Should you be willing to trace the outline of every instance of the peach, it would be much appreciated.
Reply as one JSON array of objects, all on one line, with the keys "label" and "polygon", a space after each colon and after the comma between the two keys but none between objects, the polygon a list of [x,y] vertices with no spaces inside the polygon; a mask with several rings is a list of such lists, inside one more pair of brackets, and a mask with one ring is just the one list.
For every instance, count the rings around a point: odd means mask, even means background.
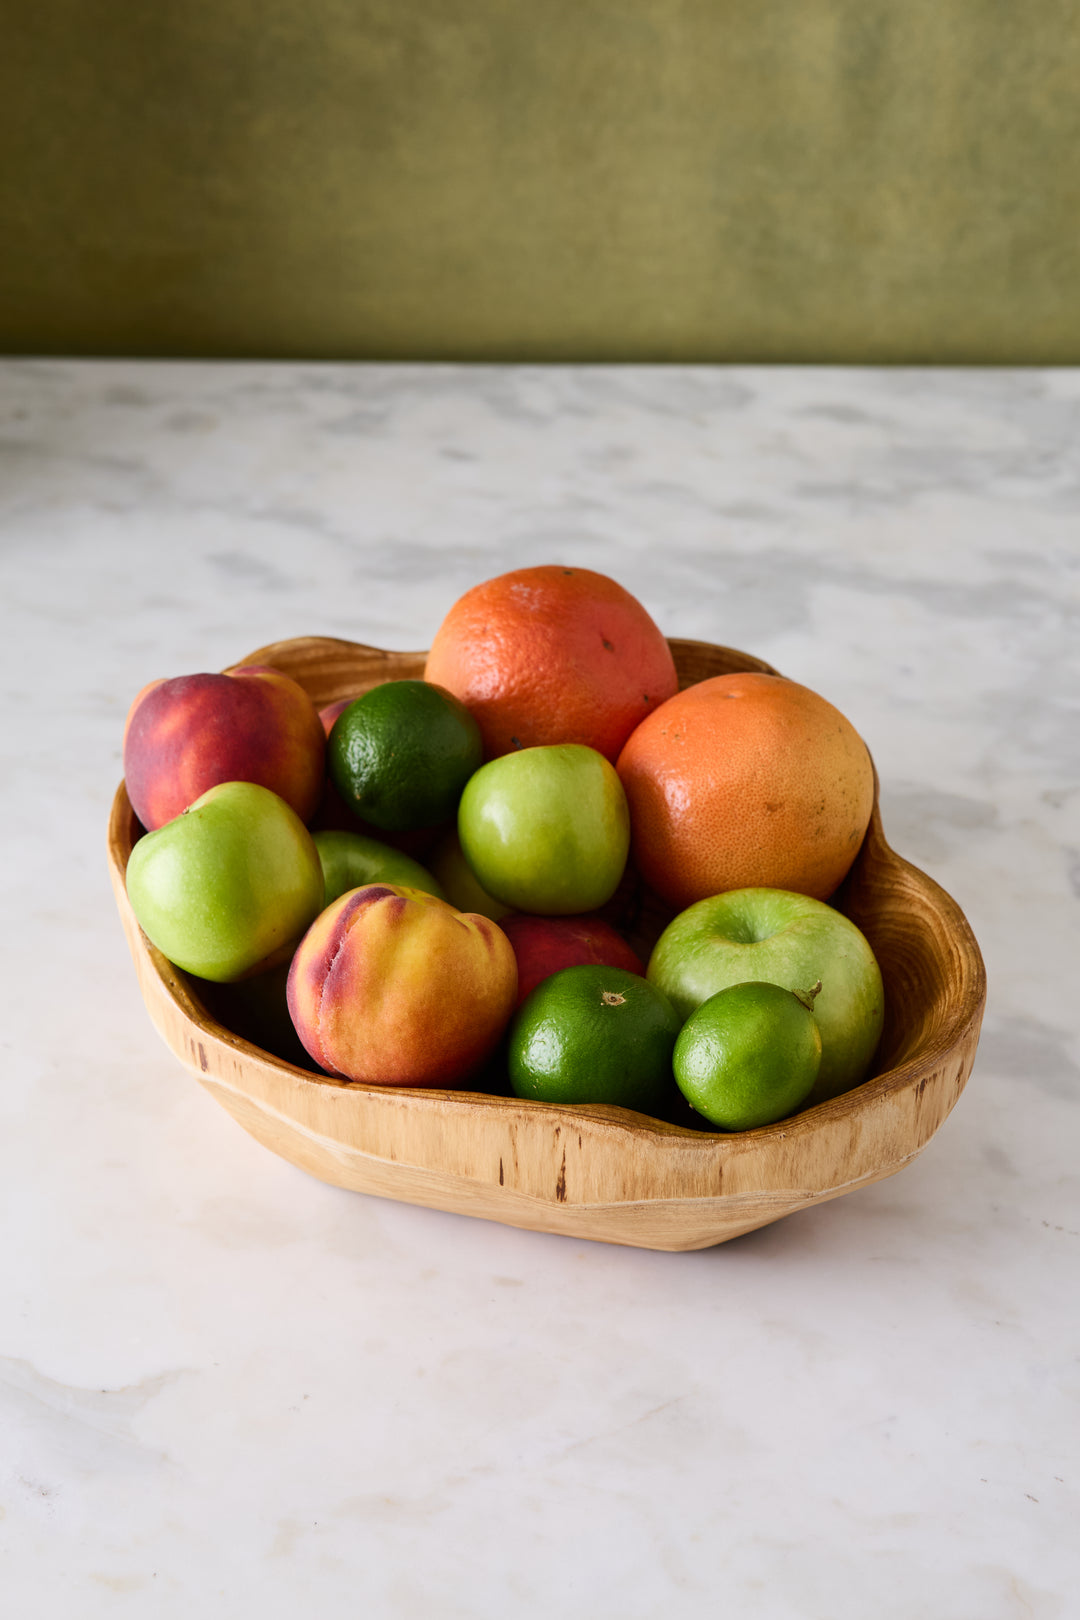
[{"label": "peach", "polygon": [[347,892],[316,919],[296,950],[286,991],[291,1018],[305,1048],[326,1072],[345,1079],[383,1085],[453,1087],[473,1075],[493,1052],[515,1008],[517,973],[513,949],[498,926],[483,916],[459,912],[431,895],[401,885],[374,884]]},{"label": "peach", "polygon": [[340,699],[318,710],[320,722],[323,728],[325,736],[328,738],[334,723],[340,714],[356,700],[355,696]]},{"label": "peach", "polygon": [[221,674],[197,674],[152,682],[137,695],[128,714],[124,736],[124,772],[129,797],[140,822],[151,832],[173,818],[213,786],[230,781],[254,782],[280,795],[306,823],[312,818],[322,796],[325,770],[325,736],[317,711],[302,686],[278,670],[263,666],[233,668]]}]

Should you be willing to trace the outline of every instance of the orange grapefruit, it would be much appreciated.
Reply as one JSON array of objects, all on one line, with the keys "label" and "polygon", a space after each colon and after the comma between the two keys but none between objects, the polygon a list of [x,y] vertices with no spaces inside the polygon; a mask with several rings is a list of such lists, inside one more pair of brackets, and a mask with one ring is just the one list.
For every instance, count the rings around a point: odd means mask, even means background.
[{"label": "orange grapefruit", "polygon": [[687,688],[647,717],[627,741],[616,765],[630,805],[634,863],[646,882],[669,903],[682,909],[701,899],[743,886],[790,889],[824,900],[834,892],[855,859],[871,815],[874,789],[873,767],[866,746],[848,720],[819,694],[779,676],[740,672],[713,678]]},{"label": "orange grapefruit", "polygon": [[677,677],[669,645],[648,613],[632,595],[610,578],[586,569],[550,565],[512,571],[472,588],[451,608],[433,640],[424,677],[446,688],[472,711],[481,727],[487,759],[530,747],[575,743],[596,749],[613,763],[635,726],[677,691]]}]

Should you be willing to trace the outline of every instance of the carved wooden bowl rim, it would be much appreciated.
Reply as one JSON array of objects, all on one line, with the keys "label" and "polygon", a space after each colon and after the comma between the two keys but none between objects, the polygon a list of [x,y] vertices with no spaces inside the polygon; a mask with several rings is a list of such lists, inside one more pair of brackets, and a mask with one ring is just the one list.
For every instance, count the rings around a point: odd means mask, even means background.
[{"label": "carved wooden bowl rim", "polygon": [[[737,1140],[812,1132],[823,1117],[857,1113],[877,1098],[914,1084],[931,1071],[981,1023],[986,993],[985,970],[977,942],[960,907],[934,880],[895,853],[885,840],[878,803],[877,773],[871,823],[852,874],[831,901],[849,914],[860,911],[853,899],[867,868],[890,869],[929,899],[946,928],[954,975],[948,1007],[929,1040],[848,1092],[777,1123],[729,1136],[655,1120],[617,1108],[547,1104],[454,1089],[417,1088],[413,1095],[448,1102],[474,1101],[476,1106],[533,1110],[574,1120],[586,1115],[668,1135],[700,1140],[702,1145],[720,1152]],[[366,689],[378,681],[422,674],[425,652],[395,652],[329,637],[299,637],[268,644],[237,661],[237,665],[270,664],[284,669],[306,687],[318,707]],[[297,1067],[254,1046],[216,1021],[202,1005],[186,974],[172,966],[139,930],[142,947],[163,986],[191,1026],[288,1072],[308,1085],[342,1087],[354,1092],[398,1094],[399,1088],[359,1085]],[[701,663],[711,674],[747,669],[777,675],[773,667],[746,653],[708,643],[671,639],[682,688],[707,676],[689,673]],[[125,904],[124,877],[132,844],[140,831],[122,780],[114,797],[109,826],[109,862],[122,911]],[[373,678],[357,683],[354,670],[359,659],[375,671]],[[891,997],[886,973],[886,998]]]}]

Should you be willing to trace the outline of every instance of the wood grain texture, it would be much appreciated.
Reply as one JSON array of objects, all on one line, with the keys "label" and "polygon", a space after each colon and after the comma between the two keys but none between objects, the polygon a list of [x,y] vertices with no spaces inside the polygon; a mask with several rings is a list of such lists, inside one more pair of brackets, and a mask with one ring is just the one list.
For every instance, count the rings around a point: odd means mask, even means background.
[{"label": "wood grain texture", "polygon": [[[226,1028],[209,1013],[197,982],[167,962],[141,932],[127,900],[124,879],[128,856],[140,830],[121,782],[112,807],[108,838],[111,880],[145,1002],[165,1043],[242,1126],[267,1147],[327,1182],[351,1189],[537,1230],[657,1249],[686,1250],[709,1246],[893,1174],[918,1155],[950,1112],[971,1073],[985,1001],[985,972],[977,944],[959,907],[935,882],[890,850],[876,808],[856,864],[833,902],[864,930],[881,964],[886,993],[886,1025],[871,1078],[854,1090],[776,1124],[730,1136],[668,1124],[612,1107],[551,1105],[471,1092],[401,1089],[345,1083],[280,1061]],[[327,638],[300,638],[264,646],[239,662],[277,665],[302,683],[318,706],[362,692],[383,680],[422,676],[425,653],[392,653]],[[671,642],[682,686],[718,674],[771,667],[731,649],[678,640]],[[630,877],[612,903],[611,914],[645,951],[672,914]]]}]

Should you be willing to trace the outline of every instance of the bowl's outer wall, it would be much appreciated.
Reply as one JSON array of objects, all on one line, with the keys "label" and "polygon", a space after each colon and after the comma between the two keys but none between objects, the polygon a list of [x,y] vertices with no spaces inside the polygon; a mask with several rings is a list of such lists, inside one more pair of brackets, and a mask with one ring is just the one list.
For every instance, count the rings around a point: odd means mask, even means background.
[{"label": "bowl's outer wall", "polygon": [[[135,922],[123,884],[127,858],[140,830],[121,782],[108,828],[110,868],[120,914],[150,1017],[172,1051],[258,1141],[321,1179],[343,1187],[523,1227],[656,1249],[681,1250],[707,1247],[896,1172],[920,1152],[952,1109],[972,1069],[985,999],[985,974],[977,944],[959,907],[938,885],[889,849],[876,808],[857,860],[834,902],[865,931],[880,962],[886,989],[886,1024],[873,1077],[853,1091],[772,1126],[729,1136],[685,1129],[612,1108],[563,1107],[463,1092],[351,1085],[292,1066],[250,1044],[211,1017],[193,982],[152,947]],[[362,692],[381,681],[422,676],[425,654],[387,652],[327,638],[297,638],[258,649],[240,662],[277,665],[301,683],[319,706]],[[748,655],[698,642],[671,642],[682,685],[739,669],[774,671]],[[637,926],[654,937],[668,917],[648,896]]]}]

